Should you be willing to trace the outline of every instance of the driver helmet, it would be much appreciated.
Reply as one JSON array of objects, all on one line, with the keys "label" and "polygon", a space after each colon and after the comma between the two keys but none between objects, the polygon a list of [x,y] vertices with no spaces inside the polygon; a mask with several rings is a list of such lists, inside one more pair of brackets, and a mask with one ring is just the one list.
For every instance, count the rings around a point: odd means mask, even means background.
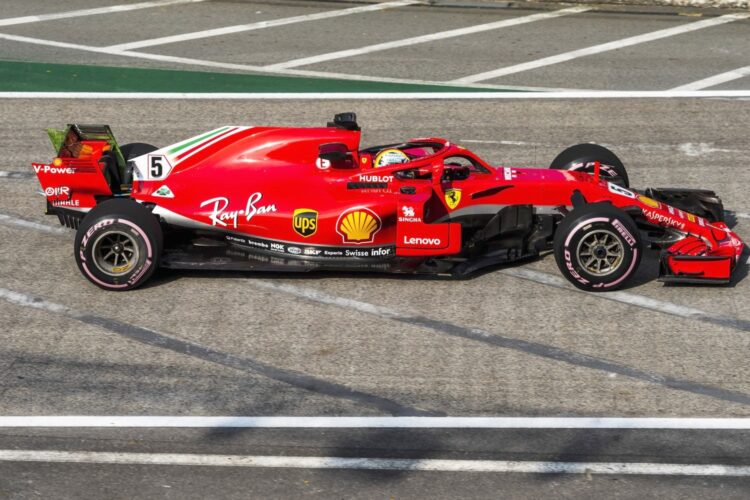
[{"label": "driver helmet", "polygon": [[396,164],[406,163],[411,160],[406,153],[398,149],[392,148],[380,151],[376,156],[373,162],[373,167],[376,168]]}]

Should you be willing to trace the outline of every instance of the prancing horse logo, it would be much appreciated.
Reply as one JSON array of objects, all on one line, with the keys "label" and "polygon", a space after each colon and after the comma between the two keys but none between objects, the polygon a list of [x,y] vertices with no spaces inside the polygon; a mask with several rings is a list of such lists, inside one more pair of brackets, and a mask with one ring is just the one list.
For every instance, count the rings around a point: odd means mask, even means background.
[{"label": "prancing horse logo", "polygon": [[450,209],[455,209],[461,201],[461,189],[452,189],[445,190],[445,199],[446,203]]}]

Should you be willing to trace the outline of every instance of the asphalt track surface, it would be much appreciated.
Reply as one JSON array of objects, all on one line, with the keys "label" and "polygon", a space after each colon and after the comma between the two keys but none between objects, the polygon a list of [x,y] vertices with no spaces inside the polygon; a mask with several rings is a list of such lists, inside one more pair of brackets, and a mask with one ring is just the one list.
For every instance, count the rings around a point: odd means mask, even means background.
[{"label": "asphalt track surface", "polygon": [[[677,186],[716,189],[739,235],[750,238],[750,210],[747,131],[750,127],[750,101],[722,99],[657,99],[574,101],[242,101],[64,100],[0,100],[2,159],[0,167],[0,415],[64,415],[453,416],[602,417],[750,417],[750,319],[748,266],[741,266],[729,287],[666,287],[655,281],[655,259],[647,260],[635,282],[620,294],[584,294],[564,283],[551,256],[510,268],[499,268],[467,280],[420,279],[356,274],[287,275],[162,272],[144,288],[123,294],[104,293],[82,279],[72,257],[73,234],[45,215],[29,165],[52,154],[42,128],[72,121],[110,123],[120,141],[167,144],[223,124],[320,125],[338,111],[355,109],[364,128],[363,145],[437,134],[469,147],[494,164],[544,167],[563,147],[586,140],[610,145],[625,162],[633,186]],[[80,452],[439,460],[633,463],[750,466],[748,430],[580,429],[514,429],[18,428],[0,427],[0,449]],[[747,498],[748,477],[653,474],[554,474],[117,464],[0,460],[0,497],[130,497],[134,495],[182,498],[229,497],[499,497],[574,497]],[[690,35],[692,44],[715,28],[727,42],[720,68],[715,58],[696,58],[679,80],[671,69],[621,79],[606,88],[669,88],[749,64],[730,44],[736,22]],[[421,33],[494,20],[495,10],[436,10]],[[237,23],[238,2],[210,2],[233,21],[182,14],[180,33]],[[690,22],[690,18],[648,15],[629,25],[616,14],[598,14],[629,34],[657,29],[647,23]],[[49,49],[2,42],[3,57],[49,61]],[[335,50],[310,34],[309,51],[284,52],[282,35],[271,46],[280,61]],[[7,2],[5,17],[60,11],[57,3]],[[466,75],[502,66],[485,64],[477,57],[450,60],[451,75]],[[133,36],[111,44],[174,34],[132,22]],[[87,43],[105,46],[106,25],[85,20]],[[642,69],[660,63],[655,50],[633,55],[626,63]],[[539,85],[584,60],[547,67],[550,78],[513,81],[518,85]],[[406,15],[387,24],[394,39],[408,37]],[[331,5],[285,3],[278,17]],[[666,44],[667,59],[696,51],[687,43]],[[545,57],[551,42],[535,35],[531,23],[526,32],[540,46],[532,57]],[[54,33],[38,24],[35,35],[53,40],[82,35]],[[582,34],[573,18],[565,21],[586,46],[602,42]],[[92,55],[73,50],[61,52],[69,62],[82,63]],[[214,58],[215,44],[193,57]],[[730,88],[748,89],[747,79],[735,79]],[[90,7],[86,2],[70,2],[67,9]],[[176,43],[158,50],[188,50]],[[445,78],[436,69],[427,80]]]}]

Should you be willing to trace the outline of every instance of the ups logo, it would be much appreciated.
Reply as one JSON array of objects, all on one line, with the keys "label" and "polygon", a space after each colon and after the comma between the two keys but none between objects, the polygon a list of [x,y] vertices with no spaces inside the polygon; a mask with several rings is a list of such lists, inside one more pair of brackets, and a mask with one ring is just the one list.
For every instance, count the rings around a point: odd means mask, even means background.
[{"label": "ups logo", "polygon": [[293,230],[304,237],[312,236],[317,231],[318,213],[317,211],[303,208],[304,209],[296,209],[293,213]]}]

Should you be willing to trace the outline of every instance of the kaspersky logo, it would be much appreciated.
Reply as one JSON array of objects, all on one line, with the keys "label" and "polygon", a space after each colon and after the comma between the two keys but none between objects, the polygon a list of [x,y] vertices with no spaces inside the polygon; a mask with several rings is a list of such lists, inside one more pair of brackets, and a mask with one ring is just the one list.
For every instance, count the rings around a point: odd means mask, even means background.
[{"label": "kaspersky logo", "polygon": [[294,231],[304,237],[309,237],[316,233],[318,220],[318,212],[311,209],[302,208],[300,209],[296,209],[293,213],[293,227]]},{"label": "kaspersky logo", "polygon": [[373,242],[375,235],[379,232],[382,227],[381,221],[377,214],[368,208],[364,207],[354,207],[342,213],[337,220],[336,230],[342,237],[344,243],[356,244],[369,243]]}]

